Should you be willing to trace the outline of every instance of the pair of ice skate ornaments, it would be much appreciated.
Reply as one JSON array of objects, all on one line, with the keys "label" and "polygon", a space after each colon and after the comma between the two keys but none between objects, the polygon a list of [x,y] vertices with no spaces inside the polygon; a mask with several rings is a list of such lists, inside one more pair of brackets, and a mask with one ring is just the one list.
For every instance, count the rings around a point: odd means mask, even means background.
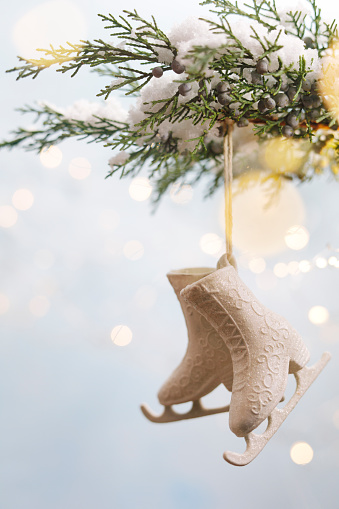
[{"label": "pair of ice skate ornaments", "polygon": [[[244,437],[247,447],[243,454],[226,451],[223,458],[233,465],[242,466],[248,464],[258,455],[322,370],[330,359],[330,354],[324,353],[320,361],[311,367],[306,367],[310,355],[301,337],[284,318],[271,311],[260,303],[239,277],[233,257],[228,261],[225,254],[219,261],[217,269],[201,268],[172,271],[167,276],[178,298],[185,318],[188,334],[188,347],[183,360],[159,391],[158,398],[164,409],[163,415],[155,416],[145,405],[140,406],[144,414],[152,422],[162,423],[194,418],[229,411],[229,428],[239,437]],[[199,400],[221,384],[232,393],[230,405],[221,408],[205,409]],[[294,374],[297,383],[296,392],[283,408],[276,407],[283,400],[289,374]],[[193,401],[192,409],[186,415],[175,412],[172,405]],[[259,435],[252,433],[267,417],[268,421],[266,431]]]}]

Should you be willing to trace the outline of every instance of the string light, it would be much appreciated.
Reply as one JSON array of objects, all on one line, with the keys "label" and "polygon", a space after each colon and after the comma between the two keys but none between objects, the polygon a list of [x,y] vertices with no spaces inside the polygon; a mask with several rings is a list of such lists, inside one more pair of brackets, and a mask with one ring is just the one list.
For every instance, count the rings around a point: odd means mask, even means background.
[{"label": "string light", "polygon": [[86,158],[82,157],[78,157],[72,159],[69,165],[68,170],[70,174],[74,179],[79,180],[83,180],[89,177],[89,176],[91,172],[91,163]]},{"label": "string light", "polygon": [[288,266],[284,263],[280,262],[275,265],[273,271],[276,276],[280,278],[283,278],[287,276],[288,274]]},{"label": "string light", "polygon": [[299,268],[302,273],[306,273],[310,271],[312,268],[312,264],[307,260],[303,260],[299,262]]},{"label": "string light", "polygon": [[260,258],[255,258],[251,259],[248,263],[248,266],[251,271],[256,274],[260,274],[264,272],[266,268],[266,260],[265,262],[264,258],[258,257]]},{"label": "string light", "polygon": [[298,442],[294,444],[293,444],[290,451],[290,455],[293,462],[299,465],[305,465],[311,462],[313,458],[314,454],[312,447],[307,443],[305,442]]},{"label": "string light", "polygon": [[207,233],[202,236],[199,243],[201,250],[205,253],[210,255],[217,256],[221,255],[224,250],[225,250],[224,246],[224,242],[222,238],[216,234],[212,233]]},{"label": "string light", "polygon": [[170,193],[170,197],[173,202],[179,204],[183,205],[188,203],[192,200],[193,194],[193,190],[191,186],[187,184],[183,185],[179,183],[175,183],[171,185]]},{"label": "string light", "polygon": [[10,228],[14,226],[16,224],[18,217],[18,215],[16,211],[12,206],[4,205],[5,206],[0,206],[0,227],[6,228]]},{"label": "string light", "polygon": [[144,248],[140,241],[135,240],[131,240],[124,245],[123,252],[124,254],[129,260],[134,261],[138,260],[142,257],[144,253]]},{"label": "string light", "polygon": [[300,225],[295,225],[288,229],[285,235],[285,242],[288,247],[293,250],[300,250],[304,248],[308,244],[309,240],[309,233],[306,228]]},{"label": "string light", "polygon": [[42,54],[35,48],[49,48],[51,44],[58,46],[69,41],[87,40],[86,21],[83,12],[72,2],[65,0],[49,0],[48,2],[44,2],[37,5],[20,17],[14,27],[12,36],[21,56],[28,58],[41,58]]},{"label": "string light", "polygon": [[61,164],[63,156],[62,152],[58,147],[51,145],[51,146],[43,148],[40,153],[40,160],[42,164],[45,168],[52,169],[56,168]]},{"label": "string light", "polygon": [[129,194],[132,199],[139,202],[148,200],[151,195],[153,189],[151,184],[148,178],[144,177],[135,177],[132,181],[129,187]]},{"label": "string light", "polygon": [[114,344],[118,346],[127,346],[132,340],[133,334],[131,330],[128,326],[124,325],[117,325],[112,329],[111,334],[111,338]]},{"label": "string light", "polygon": [[288,263],[287,268],[289,274],[291,275],[295,275],[299,274],[300,271],[299,262],[295,261],[292,261]]},{"label": "string light", "polygon": [[311,323],[317,325],[321,325],[327,322],[329,318],[329,311],[323,306],[316,305],[318,306],[314,306],[309,310],[308,315],[308,317]]},{"label": "string light", "polygon": [[315,265],[320,269],[326,268],[328,264],[328,260],[323,257],[317,257],[315,261]]},{"label": "string light", "polygon": [[23,211],[25,211],[31,208],[32,206],[34,201],[34,197],[31,191],[23,188],[24,189],[19,189],[13,194],[12,199],[12,203],[16,209]]},{"label": "string light", "polygon": [[333,256],[331,256],[328,260],[328,265],[335,267],[337,267],[338,261],[337,257]]},{"label": "string light", "polygon": [[[269,186],[257,184],[245,187],[246,182],[239,178],[234,183],[233,216],[233,245],[242,253],[256,253],[256,255],[265,257],[277,254],[285,249],[284,237],[287,231],[296,224],[301,224],[305,218],[305,208],[299,192],[293,185],[285,181],[279,194],[279,199],[271,201],[268,208],[268,196]],[[224,230],[224,206],[220,210],[220,224]]]}]

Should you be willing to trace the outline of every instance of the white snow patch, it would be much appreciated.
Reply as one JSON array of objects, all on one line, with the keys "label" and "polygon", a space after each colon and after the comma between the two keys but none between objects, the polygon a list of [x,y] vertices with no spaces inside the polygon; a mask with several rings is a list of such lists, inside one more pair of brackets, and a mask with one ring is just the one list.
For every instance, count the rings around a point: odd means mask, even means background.
[{"label": "white snow patch", "polygon": [[111,167],[119,165],[118,166],[125,164],[129,158],[129,154],[125,151],[122,151],[120,152],[111,158],[109,160],[109,164]]}]

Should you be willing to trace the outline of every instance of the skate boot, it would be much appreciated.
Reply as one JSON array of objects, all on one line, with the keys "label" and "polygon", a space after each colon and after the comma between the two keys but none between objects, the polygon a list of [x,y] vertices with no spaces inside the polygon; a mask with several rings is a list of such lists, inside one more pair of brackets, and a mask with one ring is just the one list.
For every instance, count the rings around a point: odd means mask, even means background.
[{"label": "skate boot", "polygon": [[[262,305],[240,279],[234,268],[229,265],[210,274],[184,289],[181,293],[182,297],[209,321],[223,340],[230,352],[233,366],[233,381],[229,417],[230,428],[238,437],[246,437],[248,449],[244,455],[229,453],[225,459],[233,464],[240,465],[246,464],[256,456],[275,432],[328,361],[330,355],[325,353],[322,359],[314,368],[304,368],[309,359],[309,353],[300,336],[286,320]],[[276,408],[283,396],[286,386],[289,372],[295,374],[298,386],[295,394],[282,410]],[[261,436],[249,434],[269,416],[269,424],[265,433]],[[305,373],[305,377],[297,376],[300,369]],[[271,427],[273,412],[275,421]],[[252,438],[264,438],[258,442]]]},{"label": "skate boot", "polygon": [[[188,335],[188,345],[186,353],[181,363],[175,370],[161,388],[158,394],[159,402],[165,406],[165,415],[157,417],[152,414],[143,406],[142,410],[147,417],[156,422],[167,422],[175,420],[179,420],[228,411],[229,406],[216,409],[204,409],[199,400],[212,391],[222,382],[230,392],[232,388],[233,371],[230,353],[224,342],[209,322],[190,305],[185,302],[180,295],[181,290],[187,286],[214,272],[216,269],[202,268],[173,270],[167,274],[168,279],[174,290],[179,301],[185,318]],[[177,414],[170,406],[190,401],[194,402],[192,408],[187,414]]]}]

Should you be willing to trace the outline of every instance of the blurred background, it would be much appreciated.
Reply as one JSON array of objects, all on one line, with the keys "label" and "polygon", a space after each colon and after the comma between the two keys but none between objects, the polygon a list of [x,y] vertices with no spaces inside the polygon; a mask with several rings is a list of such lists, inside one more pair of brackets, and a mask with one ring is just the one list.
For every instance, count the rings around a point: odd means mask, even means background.
[{"label": "blurred background", "polygon": [[[338,507],[339,442],[339,300],[339,183],[321,176],[301,186],[286,185],[272,206],[266,209],[266,190],[256,186],[234,197],[234,233],[235,251],[242,279],[265,305],[287,318],[302,335],[311,353],[311,364],[327,349],[334,357],[258,458],[245,468],[235,468],[222,459],[223,450],[244,451],[244,441],[230,433],[227,414],[159,426],[146,421],[138,406],[144,401],[160,414],[156,392],[184,356],[187,340],[185,325],[178,301],[166,278],[167,271],[186,267],[215,266],[223,248],[223,191],[204,201],[204,181],[195,188],[173,188],[154,213],[150,202],[152,189],[144,174],[135,180],[104,179],[112,153],[100,145],[69,141],[39,155],[18,150],[0,152],[0,409],[0,507],[4,509],[154,509],[221,509],[225,507],[334,509]],[[83,69],[74,79],[51,70],[44,71],[37,80],[15,81],[15,76],[4,71],[16,65],[16,55],[32,56],[35,48],[71,41],[109,37],[96,13],[120,13],[121,2],[80,0],[17,0],[1,13],[1,94],[0,139],[6,138],[10,129],[31,123],[32,118],[22,118],[15,108],[43,99],[64,107],[83,97],[93,101],[105,80]],[[137,9],[145,18],[153,14],[164,31],[187,16],[207,16],[208,10],[192,0],[173,0],[165,7],[156,0],[124,0],[124,9]],[[222,386],[206,398],[209,405],[227,404],[231,396]],[[335,17],[339,8],[329,1],[318,1],[324,11]],[[293,393],[293,382],[286,392]]]}]

